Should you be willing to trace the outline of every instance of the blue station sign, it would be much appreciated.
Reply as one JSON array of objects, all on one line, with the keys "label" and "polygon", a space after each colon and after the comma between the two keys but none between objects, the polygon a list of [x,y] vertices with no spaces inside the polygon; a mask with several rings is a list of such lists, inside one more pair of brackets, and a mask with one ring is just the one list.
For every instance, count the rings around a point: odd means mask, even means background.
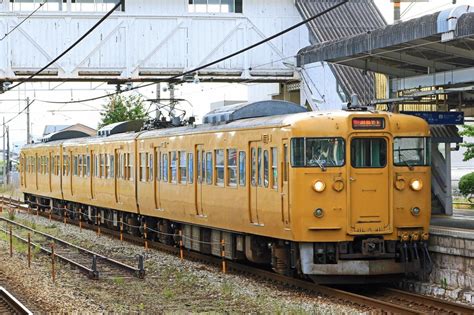
[{"label": "blue station sign", "polygon": [[413,115],[424,119],[431,125],[464,125],[464,112],[432,112],[410,111],[402,111],[401,113],[409,115]]}]

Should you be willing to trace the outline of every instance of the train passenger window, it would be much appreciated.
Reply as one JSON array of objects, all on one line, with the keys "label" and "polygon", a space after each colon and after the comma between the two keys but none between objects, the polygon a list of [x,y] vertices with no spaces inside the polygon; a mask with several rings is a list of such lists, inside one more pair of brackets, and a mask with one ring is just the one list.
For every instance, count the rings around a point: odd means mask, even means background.
[{"label": "train passenger window", "polygon": [[258,158],[257,156],[258,162],[258,170],[257,174],[258,178],[258,186],[262,187],[262,148],[259,147],[258,150]]},{"label": "train passenger window", "polygon": [[272,148],[271,149],[271,153],[272,173],[272,188],[277,189],[278,187],[278,167],[277,169],[278,161],[278,156],[277,149],[278,148],[274,147]]},{"label": "train passenger window", "polygon": [[224,184],[224,166],[225,168],[224,161],[224,150],[220,149],[221,150],[215,150],[215,159],[216,179],[216,185],[221,186],[225,185]]},{"label": "train passenger window", "polygon": [[237,186],[237,153],[236,149],[227,149],[227,166],[228,178],[227,185],[233,187]]},{"label": "train passenger window", "polygon": [[78,160],[78,176],[83,176],[83,155],[79,155]]},{"label": "train passenger window", "polygon": [[206,167],[205,156],[205,152],[203,151],[201,151],[201,174],[202,178],[201,182],[202,184],[205,180],[205,171]]},{"label": "train passenger window", "polygon": [[55,157],[53,157],[52,162],[52,174],[56,175],[55,174]]},{"label": "train passenger window", "polygon": [[213,176],[212,157],[212,152],[207,152],[206,155],[206,183],[212,185],[213,181]]},{"label": "train passenger window", "polygon": [[187,155],[185,151],[180,151],[179,154],[179,169],[180,183],[185,184],[187,180],[187,158],[186,160]]},{"label": "train passenger window", "polygon": [[202,183],[203,182],[204,172],[203,159],[204,161],[203,155],[203,151],[198,150],[197,153],[197,181],[198,183]]},{"label": "train passenger window", "polygon": [[90,160],[90,155],[87,155],[86,158],[86,176],[89,177],[90,175],[90,165],[91,167]]},{"label": "train passenger window", "polygon": [[288,182],[288,173],[289,169],[288,160],[288,146],[285,142],[284,146],[283,155],[283,165],[284,163],[283,171],[283,180],[284,182]]},{"label": "train passenger window", "polygon": [[171,152],[170,164],[171,168],[171,181],[172,183],[176,183],[177,181],[177,155],[176,151],[172,151],[174,152]]},{"label": "train passenger window", "polygon": [[86,159],[86,155],[83,155],[83,167],[82,176],[85,177],[87,176],[87,170]]},{"label": "train passenger window", "polygon": [[240,151],[239,154],[239,185],[241,186],[245,186],[246,182],[246,152],[242,151]]},{"label": "train passenger window", "polygon": [[127,169],[128,177],[129,180],[133,181],[134,179],[133,173],[134,171],[133,166],[134,168],[134,155],[129,153],[127,153],[127,157],[128,165]]},{"label": "train passenger window", "polygon": [[162,179],[164,182],[168,182],[168,154],[166,153],[162,155]]},{"label": "train passenger window", "polygon": [[152,152],[147,155],[149,156],[148,161],[148,179],[149,181],[153,181],[154,161]]},{"label": "train passenger window", "polygon": [[78,175],[78,157],[76,156],[74,156],[73,163],[73,175],[76,176]]},{"label": "train passenger window", "polygon": [[188,183],[192,184],[193,182],[194,177],[194,173],[193,168],[194,170],[193,157],[193,153],[188,153]]},{"label": "train passenger window", "polygon": [[146,158],[145,153],[139,153],[140,167],[140,178],[139,178],[142,182],[146,181]]},{"label": "train passenger window", "polygon": [[97,154],[95,154],[94,157],[94,162],[95,168],[94,166],[95,177],[99,177],[99,159]]},{"label": "train passenger window", "polygon": [[112,155],[109,155],[109,178],[114,178],[115,176],[115,162],[114,155],[110,154]]},{"label": "train passenger window", "polygon": [[431,156],[430,152],[431,144],[430,138],[424,137],[407,137],[403,138],[395,138],[393,146],[394,161],[394,165],[399,166],[427,166],[431,164],[430,160]]},{"label": "train passenger window", "polygon": [[251,184],[252,186],[256,186],[257,182],[256,163],[256,150],[257,149],[253,148],[251,150]]},{"label": "train passenger window", "polygon": [[354,138],[351,143],[351,165],[356,168],[382,168],[386,166],[387,158],[387,144],[385,139],[381,138]]},{"label": "train passenger window", "polygon": [[263,171],[264,179],[263,177],[264,183],[264,187],[267,188],[268,188],[269,184],[269,161],[268,150],[264,150],[264,158],[263,165],[264,173]]},{"label": "train passenger window", "polygon": [[105,165],[103,177],[105,178],[109,178],[108,177],[110,173],[110,166],[108,154],[104,154],[104,161]]}]

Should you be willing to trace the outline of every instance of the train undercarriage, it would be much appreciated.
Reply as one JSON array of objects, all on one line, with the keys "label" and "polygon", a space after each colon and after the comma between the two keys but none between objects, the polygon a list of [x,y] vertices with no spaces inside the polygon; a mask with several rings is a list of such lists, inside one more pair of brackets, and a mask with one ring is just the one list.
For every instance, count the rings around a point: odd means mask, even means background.
[{"label": "train undercarriage", "polygon": [[23,199],[31,208],[61,216],[66,216],[69,220],[81,221],[115,230],[122,229],[124,233],[145,237],[145,231],[147,239],[160,242],[168,245],[179,246],[180,240],[185,249],[221,257],[223,254],[228,260],[244,261],[270,268],[279,274],[310,279],[317,283],[346,284],[350,283],[387,282],[400,280],[400,276],[424,278],[431,271],[432,265],[426,241],[421,240],[389,241],[380,236],[371,236],[357,237],[351,242],[315,242],[301,243],[261,236],[245,234],[199,226],[153,217],[86,205],[68,201],[25,194]]}]

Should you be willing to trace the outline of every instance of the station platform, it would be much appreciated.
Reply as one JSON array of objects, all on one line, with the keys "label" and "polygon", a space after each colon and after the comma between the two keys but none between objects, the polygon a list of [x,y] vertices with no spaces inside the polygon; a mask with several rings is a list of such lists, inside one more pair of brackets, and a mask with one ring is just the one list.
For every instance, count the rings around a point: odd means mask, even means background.
[{"label": "station platform", "polygon": [[453,228],[474,230],[474,209],[470,210],[460,209],[454,209],[452,216],[442,215],[433,215],[431,219],[431,224],[432,226]]}]

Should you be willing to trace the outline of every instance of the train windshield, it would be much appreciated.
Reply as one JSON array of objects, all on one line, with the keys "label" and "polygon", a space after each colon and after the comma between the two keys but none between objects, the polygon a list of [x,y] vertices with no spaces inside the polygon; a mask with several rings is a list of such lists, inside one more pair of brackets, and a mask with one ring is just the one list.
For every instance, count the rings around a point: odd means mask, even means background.
[{"label": "train windshield", "polygon": [[431,157],[430,150],[430,138],[424,137],[400,137],[394,139],[394,147],[393,151],[394,157],[394,165],[399,166],[406,166],[410,167],[415,166],[427,166],[431,164],[430,157]]},{"label": "train windshield", "polygon": [[303,166],[308,167],[318,167],[322,168],[329,167],[336,167],[344,165],[345,149],[344,140],[341,138],[294,138],[291,140],[292,158],[292,165],[299,167]]}]

